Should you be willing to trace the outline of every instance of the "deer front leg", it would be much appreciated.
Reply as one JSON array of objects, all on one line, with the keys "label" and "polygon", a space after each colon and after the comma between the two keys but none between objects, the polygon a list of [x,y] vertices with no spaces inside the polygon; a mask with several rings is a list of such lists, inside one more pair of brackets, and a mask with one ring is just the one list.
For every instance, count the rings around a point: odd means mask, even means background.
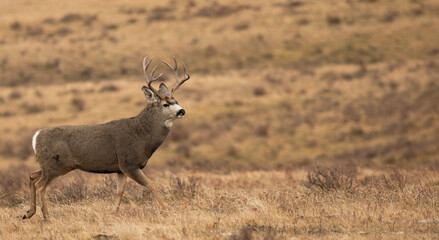
[{"label": "deer front leg", "polygon": [[126,185],[126,181],[127,177],[125,174],[121,173],[117,173],[117,197],[115,205],[113,209],[113,213],[115,213],[118,211],[122,198]]},{"label": "deer front leg", "polygon": [[126,175],[136,182],[145,187],[149,189],[154,195],[156,199],[159,203],[161,207],[163,210],[167,210],[166,206],[165,205],[161,199],[154,186],[151,180],[146,177],[140,169],[132,169],[134,170],[129,170],[124,172]]}]

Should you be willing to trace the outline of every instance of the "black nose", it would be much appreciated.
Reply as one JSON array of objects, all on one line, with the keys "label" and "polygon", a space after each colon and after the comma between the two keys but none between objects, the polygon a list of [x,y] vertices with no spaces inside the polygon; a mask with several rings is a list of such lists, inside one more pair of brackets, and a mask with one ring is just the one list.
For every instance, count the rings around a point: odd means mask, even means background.
[{"label": "black nose", "polygon": [[184,109],[180,109],[177,114],[177,115],[181,116],[179,115],[184,116],[185,114],[185,110]]}]

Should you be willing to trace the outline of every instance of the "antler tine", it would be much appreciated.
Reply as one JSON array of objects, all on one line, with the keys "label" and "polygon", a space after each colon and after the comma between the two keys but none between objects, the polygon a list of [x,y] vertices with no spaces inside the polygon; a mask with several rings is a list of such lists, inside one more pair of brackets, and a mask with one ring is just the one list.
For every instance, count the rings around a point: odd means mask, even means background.
[{"label": "antler tine", "polygon": [[174,55],[173,58],[175,66],[175,71],[177,71],[177,61]]},{"label": "antler tine", "polygon": [[183,67],[184,71],[184,79],[180,80],[182,81],[177,81],[177,84],[172,88],[171,93],[174,93],[185,81],[189,80],[190,76],[186,71],[186,68],[184,62],[182,61],[181,63]]},{"label": "antler tine", "polygon": [[188,79],[183,80],[185,81],[189,79],[190,78],[190,74],[187,73],[185,63],[184,65],[184,61],[181,61],[182,67],[183,65],[184,73],[184,77]]},{"label": "antler tine", "polygon": [[157,80],[159,79],[157,78],[160,78],[163,74],[164,73],[160,73],[157,77],[154,77],[154,73],[157,67],[158,67],[156,64],[151,73],[151,82],[153,82]]},{"label": "antler tine", "polygon": [[168,66],[171,70],[176,71],[177,71],[177,62],[175,57],[173,57],[175,67],[174,67],[168,63],[166,61],[162,60],[161,61]]},{"label": "antler tine", "polygon": [[173,57],[175,67],[174,65],[174,67],[165,61],[163,60],[161,60],[164,64],[168,66],[168,68],[170,68],[173,72],[174,70],[174,76],[176,80],[177,84],[178,83],[178,79],[177,62],[175,57]]},{"label": "antler tine", "polygon": [[147,58],[147,56],[145,56],[143,62],[143,66],[144,74],[148,88],[151,90],[162,99],[166,98],[165,97],[164,95],[154,89],[151,84],[156,81],[161,77],[163,73],[161,73],[156,77],[154,77],[154,74],[157,67],[157,65],[155,65],[155,66],[151,72],[150,76],[148,76],[147,71],[148,68],[153,59],[152,57],[148,62],[146,62]]},{"label": "antler tine", "polygon": [[165,61],[164,60],[160,60],[172,70],[174,71],[174,76],[176,80],[176,84],[174,86],[171,91],[171,94],[173,94],[178,88],[181,85],[190,78],[190,75],[186,72],[186,68],[184,63],[183,61],[181,62],[184,70],[184,79],[180,80],[178,78],[178,70],[177,72],[178,66],[177,61],[175,57],[175,55],[173,58],[175,66],[174,67]]},{"label": "antler tine", "polygon": [[145,77],[146,78],[148,78],[147,73],[146,71],[150,64],[153,59],[152,57],[148,62],[146,62],[147,60],[147,56],[145,56],[143,62],[143,69]]}]

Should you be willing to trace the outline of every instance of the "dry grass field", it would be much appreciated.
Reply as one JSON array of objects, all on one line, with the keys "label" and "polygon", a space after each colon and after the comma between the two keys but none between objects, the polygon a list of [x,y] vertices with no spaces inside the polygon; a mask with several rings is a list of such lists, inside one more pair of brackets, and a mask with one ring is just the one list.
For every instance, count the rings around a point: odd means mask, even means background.
[{"label": "dry grass field", "polygon": [[[94,0],[63,1],[51,0],[0,1],[0,239],[296,239],[319,238],[342,239],[437,239],[439,235],[439,3],[433,0],[259,1],[213,1],[191,0],[184,1]],[[43,221],[40,210],[33,219],[24,221],[20,219],[28,207],[28,174],[38,168],[31,145],[32,136],[37,129],[63,125],[95,124],[137,115],[146,104],[140,88],[144,83],[141,62],[144,55],[170,60],[173,55],[184,60],[192,77],[176,94],[176,98],[187,113],[186,117],[175,123],[167,139],[153,156],[144,170],[153,180],[169,208],[169,212],[160,212],[156,202],[148,191],[130,181],[119,214],[110,214],[116,193],[115,176],[73,172],[56,180],[48,190],[50,222]],[[162,65],[157,70],[165,72],[164,81],[171,86],[172,80]]]},{"label": "dry grass field", "polygon": [[[435,239],[439,230],[438,217],[439,173],[427,170],[405,172],[394,169],[388,169],[384,171],[356,170],[345,168],[330,169],[316,168],[308,174],[304,170],[284,171],[249,171],[220,174],[192,171],[169,172],[162,169],[147,170],[146,174],[154,179],[159,191],[169,208],[169,212],[161,212],[151,193],[129,182],[119,214],[110,214],[115,196],[115,181],[112,177],[75,172],[54,183],[49,194],[51,217],[51,221],[45,222],[40,213],[30,220],[23,221],[20,216],[25,210],[23,203],[28,192],[27,188],[23,188],[27,172],[21,167],[2,171],[2,187],[9,190],[6,194],[14,194],[16,198],[8,197],[0,202],[2,208],[0,232],[1,239],[68,239],[260,239],[303,239],[323,237],[330,239]],[[11,185],[7,179],[21,177]],[[315,182],[318,176],[322,183]]]}]

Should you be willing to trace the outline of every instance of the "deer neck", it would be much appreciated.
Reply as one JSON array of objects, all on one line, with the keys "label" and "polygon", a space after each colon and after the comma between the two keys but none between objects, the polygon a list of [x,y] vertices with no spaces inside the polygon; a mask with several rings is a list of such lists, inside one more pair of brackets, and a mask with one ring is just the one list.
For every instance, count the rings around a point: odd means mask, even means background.
[{"label": "deer neck", "polygon": [[152,104],[147,105],[136,117],[136,124],[139,131],[142,134],[148,135],[148,138],[152,138],[156,141],[161,143],[166,137],[169,132],[169,128],[165,126],[165,122],[163,118],[161,112],[160,114],[159,109]]}]

